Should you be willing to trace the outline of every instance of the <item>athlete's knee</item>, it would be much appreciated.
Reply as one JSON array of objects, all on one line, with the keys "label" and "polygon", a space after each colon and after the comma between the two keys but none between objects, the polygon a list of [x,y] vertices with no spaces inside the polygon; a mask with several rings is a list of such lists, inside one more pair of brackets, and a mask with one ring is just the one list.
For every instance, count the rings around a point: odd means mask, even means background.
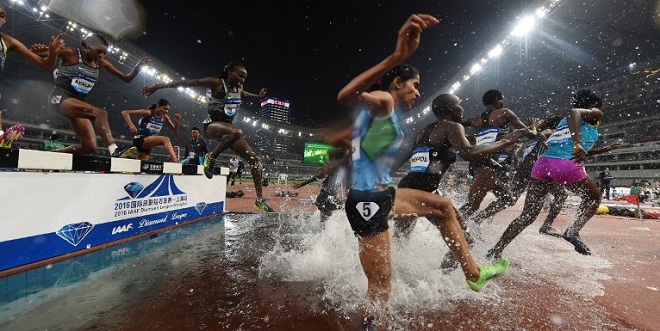
[{"label": "athlete's knee", "polygon": [[451,201],[441,196],[433,196],[433,200],[432,205],[435,209],[431,212],[438,218],[444,219],[448,217],[455,216],[454,207]]},{"label": "athlete's knee", "polygon": [[243,137],[243,133],[242,129],[238,128],[233,128],[229,133],[225,135],[226,138],[232,141],[236,141]]},{"label": "athlete's knee", "polygon": [[108,114],[106,110],[99,108],[95,107],[92,109],[94,114],[95,118],[108,118]]}]

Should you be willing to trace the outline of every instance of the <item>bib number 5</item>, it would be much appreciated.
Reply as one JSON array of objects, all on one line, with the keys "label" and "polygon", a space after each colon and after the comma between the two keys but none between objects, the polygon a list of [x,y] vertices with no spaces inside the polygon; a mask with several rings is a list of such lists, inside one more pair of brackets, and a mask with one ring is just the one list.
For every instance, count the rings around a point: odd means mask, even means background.
[{"label": "bib number 5", "polygon": [[379,205],[374,202],[360,202],[356,204],[356,207],[361,216],[365,221],[369,221],[377,212],[379,209]]}]

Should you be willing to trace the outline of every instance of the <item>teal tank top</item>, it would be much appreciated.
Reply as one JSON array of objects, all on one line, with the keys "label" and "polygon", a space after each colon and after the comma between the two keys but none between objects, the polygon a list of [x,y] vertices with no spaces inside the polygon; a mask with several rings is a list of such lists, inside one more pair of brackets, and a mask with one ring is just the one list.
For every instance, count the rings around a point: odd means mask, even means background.
[{"label": "teal tank top", "polygon": [[[547,139],[546,144],[548,147],[547,151],[541,156],[545,157],[559,159],[570,159],[573,155],[573,140],[571,136],[567,121],[567,117],[564,117],[559,123],[552,135]],[[598,129],[581,119],[580,131],[581,139],[580,144],[585,151],[591,149],[598,139]]]}]

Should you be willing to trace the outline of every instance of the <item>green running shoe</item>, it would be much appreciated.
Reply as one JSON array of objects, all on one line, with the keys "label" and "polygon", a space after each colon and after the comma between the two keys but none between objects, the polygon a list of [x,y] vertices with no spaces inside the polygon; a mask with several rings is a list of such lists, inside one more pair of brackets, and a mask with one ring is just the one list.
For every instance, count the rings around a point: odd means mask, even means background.
[{"label": "green running shoe", "polygon": [[269,206],[267,204],[265,201],[266,200],[260,199],[258,198],[255,202],[255,206],[265,212],[270,213],[274,212],[274,210]]},{"label": "green running shoe", "polygon": [[490,266],[480,266],[479,268],[480,272],[478,280],[476,282],[472,282],[468,280],[466,280],[469,286],[473,291],[478,292],[492,279],[501,276],[505,274],[509,266],[509,263],[507,259],[502,259]]},{"label": "green running shoe", "polygon": [[213,177],[213,171],[215,164],[216,160],[211,158],[209,153],[208,153],[204,155],[203,165],[204,169],[204,173],[205,175],[208,179],[212,179]]}]

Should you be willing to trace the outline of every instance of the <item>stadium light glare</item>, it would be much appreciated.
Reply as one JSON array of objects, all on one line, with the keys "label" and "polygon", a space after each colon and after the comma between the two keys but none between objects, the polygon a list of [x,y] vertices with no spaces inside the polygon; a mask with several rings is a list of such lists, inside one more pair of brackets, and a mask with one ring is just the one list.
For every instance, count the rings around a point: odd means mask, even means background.
[{"label": "stadium light glare", "polygon": [[532,16],[528,15],[519,20],[519,21],[514,28],[511,33],[511,35],[517,37],[521,37],[531,32],[536,24],[536,19]]},{"label": "stadium light glare", "polygon": [[490,58],[494,58],[500,56],[503,52],[503,47],[500,45],[498,45],[492,49],[488,52],[488,57]]},{"label": "stadium light glare", "polygon": [[482,67],[479,63],[477,63],[473,65],[470,70],[470,74],[473,75],[481,71]]},{"label": "stadium light glare", "polygon": [[537,9],[535,13],[538,18],[542,18],[545,17],[548,12],[548,11],[545,7],[541,7]]}]

